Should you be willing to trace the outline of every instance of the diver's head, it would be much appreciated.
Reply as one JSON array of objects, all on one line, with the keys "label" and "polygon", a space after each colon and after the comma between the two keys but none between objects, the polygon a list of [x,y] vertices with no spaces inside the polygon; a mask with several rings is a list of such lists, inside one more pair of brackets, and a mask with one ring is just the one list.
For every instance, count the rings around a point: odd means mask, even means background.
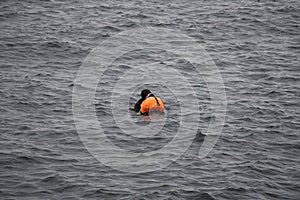
[{"label": "diver's head", "polygon": [[144,99],[146,99],[147,95],[151,93],[151,91],[147,89],[145,89],[141,91],[141,97]]}]

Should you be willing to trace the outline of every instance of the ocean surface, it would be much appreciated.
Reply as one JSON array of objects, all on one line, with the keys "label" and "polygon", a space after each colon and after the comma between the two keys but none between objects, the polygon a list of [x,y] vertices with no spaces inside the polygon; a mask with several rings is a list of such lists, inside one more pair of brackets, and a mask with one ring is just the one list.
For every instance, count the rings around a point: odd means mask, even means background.
[{"label": "ocean surface", "polygon": [[[127,1],[67,0],[31,1],[1,0],[0,5],[0,66],[0,199],[148,199],[300,199],[300,140],[299,136],[300,124],[300,1],[294,0],[227,1],[185,0],[166,1],[150,0]],[[211,98],[204,79],[192,70],[191,63],[169,52],[157,49],[142,49],[129,52],[115,60],[107,69],[99,81],[94,101],[97,118],[104,132],[113,143],[128,152],[141,153],[159,149],[170,142],[181,125],[179,113],[181,104],[171,90],[158,82],[141,84],[137,83],[127,104],[132,105],[139,97],[140,90],[147,87],[164,100],[169,117],[162,135],[157,135],[153,138],[139,139],[126,135],[120,130],[111,110],[111,98],[114,87],[127,70],[131,70],[154,77],[146,66],[152,65],[162,69],[172,68],[180,71],[188,80],[196,94],[200,109],[199,127],[191,145],[177,160],[160,169],[138,173],[117,170],[100,162],[87,149],[75,126],[72,105],[72,97],[77,73],[85,59],[99,44],[123,32],[145,27],[162,28],[179,31],[193,39],[207,51],[217,67],[223,79],[226,95],[226,120],[217,142],[208,155],[203,158],[198,157],[199,149],[206,137],[205,132],[210,121],[216,117],[210,109]],[[141,120],[131,113],[130,118],[141,127],[150,122]],[[170,80],[171,84],[176,83],[177,79],[167,72],[163,79]],[[192,96],[186,95],[184,100],[193,103]],[[176,87],[183,95],[185,88]],[[105,55],[115,55],[113,49]]]}]

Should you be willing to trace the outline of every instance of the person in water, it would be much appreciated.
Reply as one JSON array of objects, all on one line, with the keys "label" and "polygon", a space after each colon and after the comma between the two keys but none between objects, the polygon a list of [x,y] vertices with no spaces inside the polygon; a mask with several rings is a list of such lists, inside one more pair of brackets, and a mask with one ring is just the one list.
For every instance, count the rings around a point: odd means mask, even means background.
[{"label": "person in water", "polygon": [[150,90],[146,89],[145,89],[141,91],[141,97],[136,103],[133,109],[136,113],[136,115],[148,115],[149,113],[149,111],[162,112],[163,114],[164,110],[164,105],[162,100],[154,95]]}]

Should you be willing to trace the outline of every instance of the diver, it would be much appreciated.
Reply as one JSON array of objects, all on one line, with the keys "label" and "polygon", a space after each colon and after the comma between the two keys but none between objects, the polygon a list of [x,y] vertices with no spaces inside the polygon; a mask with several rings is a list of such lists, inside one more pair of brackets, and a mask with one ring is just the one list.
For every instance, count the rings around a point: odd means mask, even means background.
[{"label": "diver", "polygon": [[136,113],[136,115],[149,115],[149,111],[151,112],[164,113],[164,105],[161,99],[155,96],[150,90],[146,89],[145,89],[141,91],[141,98],[136,102],[135,106],[130,109],[134,110]]}]

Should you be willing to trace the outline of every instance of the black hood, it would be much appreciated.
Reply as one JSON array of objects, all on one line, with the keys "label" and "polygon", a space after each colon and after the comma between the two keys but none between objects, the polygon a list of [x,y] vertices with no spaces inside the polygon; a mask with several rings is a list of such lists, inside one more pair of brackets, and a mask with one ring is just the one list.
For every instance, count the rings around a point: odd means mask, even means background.
[{"label": "black hood", "polygon": [[148,94],[152,92],[151,91],[147,89],[145,89],[141,91],[141,96],[144,100]]}]

